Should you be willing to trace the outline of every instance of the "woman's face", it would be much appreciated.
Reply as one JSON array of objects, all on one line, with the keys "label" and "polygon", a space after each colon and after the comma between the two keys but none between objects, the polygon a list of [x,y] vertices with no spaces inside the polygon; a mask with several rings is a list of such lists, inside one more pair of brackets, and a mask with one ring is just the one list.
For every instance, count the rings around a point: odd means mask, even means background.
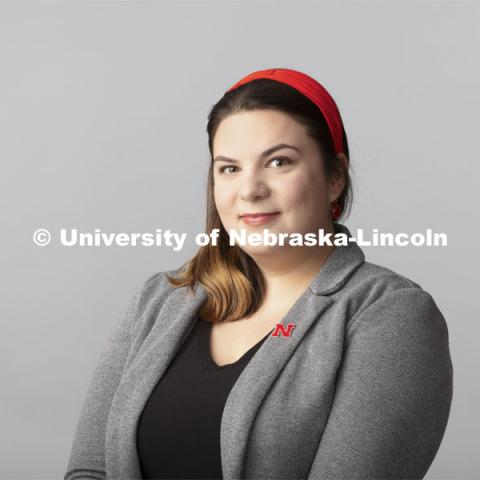
[{"label": "woman's face", "polygon": [[[330,209],[331,203],[340,193],[343,186],[329,182],[324,171],[321,154],[316,144],[307,134],[304,127],[287,114],[272,110],[241,111],[226,117],[219,125],[213,143],[214,173],[214,199],[221,220],[225,229],[239,231],[244,228],[247,234],[260,233],[265,229],[275,233],[318,233],[318,228],[331,229]],[[269,254],[281,247],[244,245],[239,247],[252,256]],[[277,214],[256,222],[241,217],[250,213],[267,213],[277,212]]]}]

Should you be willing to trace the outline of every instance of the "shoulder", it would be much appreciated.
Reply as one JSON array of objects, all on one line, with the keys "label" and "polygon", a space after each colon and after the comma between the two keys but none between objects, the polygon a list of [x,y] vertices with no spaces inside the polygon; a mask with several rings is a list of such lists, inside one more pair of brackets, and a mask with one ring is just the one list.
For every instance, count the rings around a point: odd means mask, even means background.
[{"label": "shoulder", "polygon": [[352,277],[350,286],[351,300],[356,306],[355,312],[349,319],[346,326],[347,338],[357,337],[362,338],[368,343],[376,339],[383,344],[396,342],[398,347],[408,345],[448,345],[449,340],[448,327],[444,316],[430,293],[424,289],[416,282],[405,276],[385,267],[368,262],[366,262],[355,273]]},{"label": "shoulder", "polygon": [[349,288],[356,288],[361,287],[363,291],[372,293],[405,288],[422,288],[419,284],[410,278],[386,267],[366,261],[361,264],[361,265],[354,273],[351,278],[349,284]]},{"label": "shoulder", "polygon": [[167,298],[176,288],[168,281],[168,276],[176,276],[180,269],[173,269],[166,271],[159,271],[150,275],[139,284],[135,293],[130,307],[133,318],[131,327],[132,331],[138,327],[142,318],[151,317],[154,312],[158,310]]},{"label": "shoulder", "polygon": [[415,281],[388,268],[369,262],[364,262],[354,273],[345,286],[344,298],[348,299],[351,315],[347,323],[347,332],[352,335],[357,329],[381,332],[391,329],[401,336],[402,332],[416,332],[420,335],[426,335],[434,333],[448,337],[448,331],[446,322],[431,294]]},{"label": "shoulder", "polygon": [[142,297],[147,298],[158,295],[173,289],[173,287],[168,280],[168,276],[175,276],[178,272],[177,268],[173,270],[165,271],[160,271],[153,274],[144,279],[138,292]]}]

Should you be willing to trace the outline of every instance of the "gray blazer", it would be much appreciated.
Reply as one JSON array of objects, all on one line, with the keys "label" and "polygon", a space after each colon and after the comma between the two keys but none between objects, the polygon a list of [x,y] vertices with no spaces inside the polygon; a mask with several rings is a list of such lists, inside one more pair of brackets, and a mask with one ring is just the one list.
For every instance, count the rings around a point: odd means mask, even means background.
[{"label": "gray blazer", "polygon": [[[449,336],[446,322],[431,296],[416,283],[388,269],[365,261],[364,254],[356,243],[334,249],[309,286],[281,321],[286,326],[291,322],[297,324],[290,336],[270,336],[256,352],[237,380],[227,399],[222,415],[220,436],[223,479],[422,479],[433,461],[445,431],[451,405],[453,372],[449,349]],[[198,284],[194,295],[186,287],[174,289],[165,278],[166,273],[175,274],[177,269],[152,275],[134,297],[128,309],[113,327],[92,377],[80,414],[65,479],[141,479],[141,475],[136,447],[136,429],[139,416],[149,396],[194,324],[195,316],[206,296],[203,286]],[[345,226],[337,224],[338,230],[351,234]]]}]

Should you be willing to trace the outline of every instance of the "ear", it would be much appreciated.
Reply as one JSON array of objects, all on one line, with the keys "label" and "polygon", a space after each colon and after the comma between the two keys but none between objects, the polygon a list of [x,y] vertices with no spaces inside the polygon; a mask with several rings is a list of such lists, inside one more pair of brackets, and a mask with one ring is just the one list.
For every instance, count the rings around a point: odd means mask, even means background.
[{"label": "ear", "polygon": [[329,199],[331,203],[338,198],[343,190],[345,186],[347,178],[347,174],[349,167],[349,161],[344,153],[338,153],[337,157],[339,161],[338,171],[334,173],[329,181]]}]

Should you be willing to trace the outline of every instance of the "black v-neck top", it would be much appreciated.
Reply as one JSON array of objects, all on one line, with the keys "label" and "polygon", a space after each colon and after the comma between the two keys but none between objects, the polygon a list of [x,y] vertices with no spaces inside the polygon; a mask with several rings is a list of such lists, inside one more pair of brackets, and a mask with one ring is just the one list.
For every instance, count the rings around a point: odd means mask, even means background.
[{"label": "black v-neck top", "polygon": [[210,354],[210,342],[211,324],[198,316],[195,324],[180,348],[177,354],[151,393],[140,416],[137,428],[137,447],[143,479],[222,479],[220,447],[220,429],[222,414],[226,400],[235,382],[254,354],[274,329],[235,362],[221,366],[216,364]]}]

